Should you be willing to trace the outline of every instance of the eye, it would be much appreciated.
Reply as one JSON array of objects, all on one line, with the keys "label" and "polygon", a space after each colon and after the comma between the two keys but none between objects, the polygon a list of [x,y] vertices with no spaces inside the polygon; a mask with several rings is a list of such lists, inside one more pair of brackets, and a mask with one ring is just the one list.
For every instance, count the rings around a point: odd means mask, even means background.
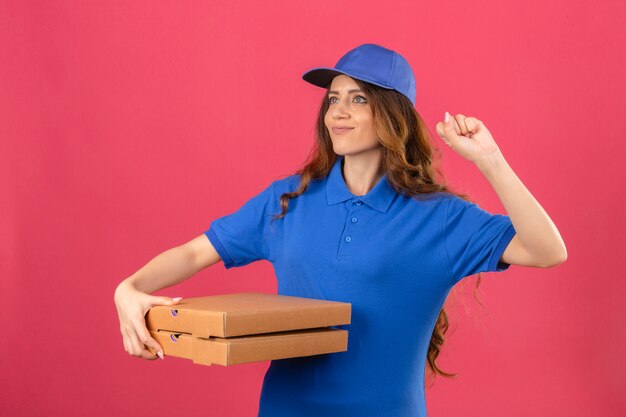
[{"label": "eye", "polygon": [[[359,103],[367,103],[367,101],[365,97],[360,95],[356,95],[354,98],[355,100],[357,99],[361,99],[361,101],[356,101]],[[328,100],[330,104],[334,103],[333,100],[334,99],[338,97],[332,96],[328,98]]]}]

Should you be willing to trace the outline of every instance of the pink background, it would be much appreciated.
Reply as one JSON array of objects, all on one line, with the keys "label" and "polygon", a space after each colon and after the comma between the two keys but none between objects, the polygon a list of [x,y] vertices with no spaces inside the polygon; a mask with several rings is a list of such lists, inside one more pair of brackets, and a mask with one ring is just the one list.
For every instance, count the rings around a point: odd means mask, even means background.
[{"label": "pink background", "polygon": [[[624,1],[433,2],[367,1],[206,2],[103,1],[0,1],[0,251],[3,342],[0,346],[0,416],[152,416],[161,415],[256,416],[262,379],[269,362],[225,367],[205,367],[177,358],[146,362],[124,352],[113,295],[116,285],[161,252],[201,235],[215,218],[230,213],[274,180],[295,172],[312,145],[315,115],[323,91],[300,80],[303,72],[315,66],[332,66],[343,53],[359,44],[373,42],[397,50],[410,61],[417,79],[417,107],[443,151],[448,183],[469,194],[490,212],[504,212],[496,194],[477,169],[450,149],[436,136],[434,127],[446,111],[479,117],[489,128],[511,166],[558,226],[568,248],[568,262],[550,270],[512,266],[508,272],[485,274],[481,287],[482,309],[472,295],[475,277],[463,279],[456,302],[448,308],[453,325],[438,361],[443,370],[460,373],[456,380],[439,377],[427,393],[428,416],[617,416],[626,414],[624,277],[617,268],[624,251],[624,131],[626,16]],[[221,262],[179,285],[155,294],[188,297],[242,291],[276,292],[271,264],[259,262],[227,271]]]}]

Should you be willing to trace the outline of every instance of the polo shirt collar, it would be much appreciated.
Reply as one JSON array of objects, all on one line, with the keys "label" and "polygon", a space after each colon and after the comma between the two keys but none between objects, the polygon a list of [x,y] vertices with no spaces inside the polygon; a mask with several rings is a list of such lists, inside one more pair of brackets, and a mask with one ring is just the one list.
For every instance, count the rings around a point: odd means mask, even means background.
[{"label": "polo shirt collar", "polygon": [[351,193],[344,180],[342,173],[342,163],[344,156],[342,155],[337,157],[329,174],[326,179],[326,193],[328,205],[332,205],[340,203],[350,199],[358,199],[373,208],[381,212],[387,212],[393,198],[396,193],[391,187],[388,182],[386,173],[382,176],[374,187],[365,195],[361,196],[357,196]]}]

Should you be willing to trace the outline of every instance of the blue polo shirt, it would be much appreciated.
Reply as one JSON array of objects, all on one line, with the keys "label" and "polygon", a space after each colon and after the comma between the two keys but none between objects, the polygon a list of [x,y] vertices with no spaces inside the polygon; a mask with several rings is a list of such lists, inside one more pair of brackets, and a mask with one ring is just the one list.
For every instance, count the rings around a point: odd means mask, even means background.
[{"label": "blue polo shirt", "polygon": [[205,233],[228,268],[243,266],[262,259],[272,262],[278,282],[278,294],[352,303],[351,325],[337,326],[348,330],[348,350],[344,352],[272,361],[265,375],[260,398],[259,417],[333,417],[368,416],[423,417],[427,415],[424,388],[424,378],[428,346],[437,317],[452,286],[466,276],[482,272],[507,270],[509,265],[498,261],[515,232],[509,216],[486,212],[474,204],[445,193],[407,197],[393,191],[384,175],[366,195],[356,196],[349,191],[342,174],[343,156],[338,156],[328,176],[320,180],[313,180],[304,194],[290,201],[287,216],[271,223],[273,215],[280,212],[279,195],[297,188],[301,176],[294,175],[275,181],[233,213],[213,221]]}]

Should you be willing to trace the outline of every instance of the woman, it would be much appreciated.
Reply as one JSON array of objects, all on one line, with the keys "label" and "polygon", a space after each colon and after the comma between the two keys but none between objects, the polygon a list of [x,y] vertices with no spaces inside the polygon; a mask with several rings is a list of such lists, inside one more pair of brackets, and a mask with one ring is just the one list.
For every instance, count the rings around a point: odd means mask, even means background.
[{"label": "woman", "polygon": [[166,251],[119,285],[115,295],[125,348],[128,353],[148,359],[156,358],[145,347],[160,353],[161,348],[145,329],[144,314],[151,305],[176,303],[178,299],[149,296],[151,292],[177,283],[222,259],[227,269],[263,259],[273,262],[280,294],[352,303],[352,324],[338,327],[349,330],[348,352],[273,361],[265,375],[258,416],[426,416],[424,380],[426,363],[434,373],[449,376],[434,364],[448,326],[443,304],[451,288],[464,277],[486,271],[505,271],[511,264],[546,268],[566,261],[566,248],[553,222],[508,165],[485,125],[478,119],[458,114],[436,124],[436,130],[446,144],[472,163],[485,175],[502,201],[508,215],[490,214],[446,187],[436,178],[435,151],[426,127],[415,108],[415,78],[407,61],[395,52],[378,45],[365,44],[352,49],[331,68],[315,68],[302,75],[306,81],[327,89],[318,115],[316,144],[306,165],[294,175],[275,181],[235,212],[212,222],[208,231],[186,244]]}]

